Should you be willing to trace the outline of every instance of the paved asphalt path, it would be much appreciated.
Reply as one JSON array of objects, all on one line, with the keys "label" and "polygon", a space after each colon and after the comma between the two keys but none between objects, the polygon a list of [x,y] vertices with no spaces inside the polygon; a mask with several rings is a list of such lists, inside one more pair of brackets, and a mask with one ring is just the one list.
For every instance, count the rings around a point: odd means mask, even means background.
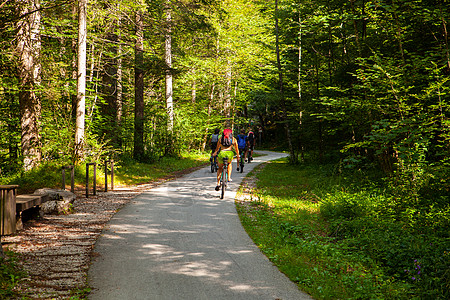
[{"label": "paved asphalt path", "polygon": [[241,180],[257,164],[285,156],[279,153],[257,151],[265,156],[256,157],[251,164],[246,164],[243,174],[236,172],[236,162],[233,161],[232,181],[228,187],[224,199],[220,199],[219,192],[215,191],[215,174],[211,174],[209,166],[178,179],[165,183],[138,196],[122,209],[111,219],[95,246],[95,251],[100,254],[93,261],[88,274],[89,283],[93,290],[88,299],[110,300],[115,299],[166,299],[170,300],[187,299],[204,299],[213,300],[220,299],[271,300],[312,299],[308,295],[302,292],[264,256],[248,236],[242,227],[235,208],[234,199]]}]

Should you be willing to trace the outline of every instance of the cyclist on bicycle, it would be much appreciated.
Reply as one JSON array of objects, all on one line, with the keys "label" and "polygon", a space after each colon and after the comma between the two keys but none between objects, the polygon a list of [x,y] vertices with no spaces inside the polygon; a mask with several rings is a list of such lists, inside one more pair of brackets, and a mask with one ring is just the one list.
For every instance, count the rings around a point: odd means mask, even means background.
[{"label": "cyclist on bicycle", "polygon": [[223,158],[226,157],[228,158],[228,167],[227,171],[228,175],[228,181],[231,181],[232,163],[231,163],[234,156],[233,149],[235,153],[236,151],[238,161],[240,159],[238,146],[237,141],[232,135],[232,129],[225,129],[222,136],[220,138],[215,151],[213,154],[215,157],[218,153],[218,162],[217,181],[217,185],[214,190],[218,191],[220,188],[220,181],[223,168]]},{"label": "cyclist on bicycle", "polygon": [[216,156],[213,155],[213,154],[217,147],[217,145],[219,138],[219,133],[220,131],[217,127],[212,135],[211,134],[210,143],[211,155],[210,162],[213,162],[213,158],[215,163],[217,161]]},{"label": "cyclist on bicycle", "polygon": [[[248,157],[249,163],[252,159],[253,161],[253,152],[256,141],[254,133],[253,133],[250,128],[248,135],[247,133],[247,152],[245,153],[245,157]],[[250,155],[248,156],[247,154],[249,151]]]},{"label": "cyclist on bicycle", "polygon": [[[244,158],[245,160],[245,153],[247,149],[247,136],[244,129],[241,129],[241,133],[237,136],[237,140],[239,152],[239,156]],[[239,172],[239,169],[238,170]]]}]

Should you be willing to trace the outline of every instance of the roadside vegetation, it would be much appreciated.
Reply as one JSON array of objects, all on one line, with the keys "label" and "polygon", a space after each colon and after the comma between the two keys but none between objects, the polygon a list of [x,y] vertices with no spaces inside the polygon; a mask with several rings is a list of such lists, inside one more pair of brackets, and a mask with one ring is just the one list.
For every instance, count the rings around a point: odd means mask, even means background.
[{"label": "roadside vegetation", "polygon": [[374,170],[347,170],[343,164],[303,163],[299,165],[290,165],[286,159],[267,164],[257,175],[257,186],[253,192],[251,201],[237,203],[242,223],[256,244],[271,261],[303,290],[309,293],[316,299],[450,299],[450,241],[449,237],[450,215],[448,191],[431,181],[420,189],[403,189],[393,184],[394,179],[384,179]]}]

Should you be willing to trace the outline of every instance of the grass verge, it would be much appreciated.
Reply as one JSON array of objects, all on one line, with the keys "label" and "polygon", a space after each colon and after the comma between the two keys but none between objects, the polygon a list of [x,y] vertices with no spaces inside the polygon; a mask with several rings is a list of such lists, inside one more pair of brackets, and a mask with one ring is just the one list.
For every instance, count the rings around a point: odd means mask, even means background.
[{"label": "grass verge", "polygon": [[[296,166],[288,165],[286,159],[268,163],[260,173],[249,175],[257,177],[257,184],[252,193],[251,201],[237,201],[237,207],[243,226],[256,244],[275,265],[302,289],[317,299],[449,299],[449,272],[450,266],[449,239],[445,232],[445,222],[438,223],[437,216],[433,230],[411,228],[410,222],[394,217],[391,198],[372,180],[355,175],[351,176],[335,175],[332,166],[306,165]],[[448,220],[450,215],[445,208],[441,210],[441,220]]]}]

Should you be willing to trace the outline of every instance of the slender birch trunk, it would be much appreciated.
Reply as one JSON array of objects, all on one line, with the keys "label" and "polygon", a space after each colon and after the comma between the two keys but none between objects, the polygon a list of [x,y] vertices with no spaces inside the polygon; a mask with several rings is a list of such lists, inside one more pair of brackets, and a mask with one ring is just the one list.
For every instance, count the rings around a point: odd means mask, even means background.
[{"label": "slender birch trunk", "polygon": [[168,119],[167,129],[170,135],[173,133],[174,121],[173,96],[173,87],[172,64],[172,20],[171,13],[170,0],[166,0],[166,23],[165,46],[165,61],[166,65],[165,88],[166,107],[167,111]]},{"label": "slender birch trunk", "polygon": [[86,18],[87,0],[78,0],[78,43],[77,66],[77,97],[76,120],[75,143],[75,160],[77,161],[84,157],[84,145],[85,123],[86,91],[86,65],[87,33]]},{"label": "slender birch trunk", "polygon": [[232,106],[231,93],[232,73],[232,69],[230,60],[228,58],[227,63],[226,80],[226,84],[224,102],[224,108],[226,119],[226,127],[229,127],[228,128],[232,126],[231,117]]}]

